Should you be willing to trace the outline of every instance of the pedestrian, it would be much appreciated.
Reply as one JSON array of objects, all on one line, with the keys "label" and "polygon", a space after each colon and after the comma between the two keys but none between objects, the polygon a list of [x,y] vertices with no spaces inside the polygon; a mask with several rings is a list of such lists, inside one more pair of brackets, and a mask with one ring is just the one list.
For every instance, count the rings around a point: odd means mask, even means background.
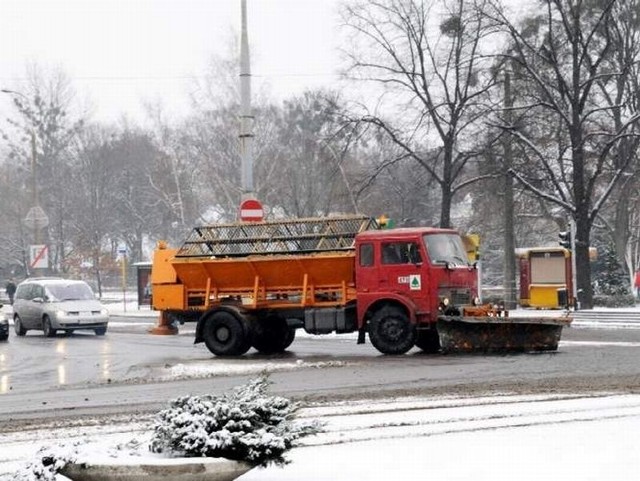
[{"label": "pedestrian", "polygon": [[634,284],[636,297],[638,299],[640,299],[640,271],[637,271],[635,274]]},{"label": "pedestrian", "polygon": [[9,299],[10,304],[13,305],[14,299],[14,295],[16,291],[16,285],[12,277],[6,284],[5,289],[7,295]]}]

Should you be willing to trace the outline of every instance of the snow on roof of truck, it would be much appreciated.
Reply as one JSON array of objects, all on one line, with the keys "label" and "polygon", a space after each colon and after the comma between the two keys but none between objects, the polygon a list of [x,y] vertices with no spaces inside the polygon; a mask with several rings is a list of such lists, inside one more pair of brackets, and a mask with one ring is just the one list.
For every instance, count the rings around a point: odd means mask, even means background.
[{"label": "snow on roof of truck", "polygon": [[405,227],[403,228],[386,229],[376,230],[370,230],[362,232],[358,234],[358,239],[375,239],[384,238],[421,236],[427,234],[460,234],[455,229],[446,229],[431,227]]}]

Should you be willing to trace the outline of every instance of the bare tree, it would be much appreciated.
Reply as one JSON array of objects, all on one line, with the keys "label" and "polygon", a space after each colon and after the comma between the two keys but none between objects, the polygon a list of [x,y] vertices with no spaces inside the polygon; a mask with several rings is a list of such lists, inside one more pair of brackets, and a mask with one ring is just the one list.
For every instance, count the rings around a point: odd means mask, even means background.
[{"label": "bare tree", "polygon": [[[117,203],[112,182],[117,176],[118,166],[112,155],[112,143],[116,138],[116,134],[113,130],[96,125],[86,127],[78,136],[71,160],[71,176],[69,180],[75,187],[69,191],[71,201],[70,206],[69,226],[71,245],[73,246],[67,254],[67,258],[90,259],[98,293],[102,296],[104,255],[113,234],[116,230],[117,222]],[[67,267],[62,265],[63,270]]]},{"label": "bare tree", "polygon": [[527,126],[509,126],[507,130],[527,149],[536,165],[525,170],[514,168],[513,172],[519,183],[536,195],[565,211],[576,223],[576,243],[577,283],[583,306],[588,308],[592,306],[591,270],[588,251],[592,226],[598,214],[629,166],[630,157],[616,164],[614,155],[623,140],[633,136],[632,128],[640,119],[635,108],[625,112],[621,126],[611,122],[608,113],[613,107],[603,102],[603,91],[614,90],[619,71],[610,71],[609,59],[613,48],[614,10],[618,0],[591,2],[580,0],[543,0],[544,9],[518,27],[505,17],[501,8],[495,8],[493,19],[501,23],[510,38],[512,49],[502,55],[505,64],[511,65],[518,80],[520,96],[512,108],[526,112]]},{"label": "bare tree", "polygon": [[[612,43],[611,54],[607,60],[610,76],[604,76],[597,83],[603,98],[603,103],[610,108],[604,112],[608,115],[607,121],[613,124],[616,131],[622,131],[625,122],[633,112],[640,112],[640,19],[638,15],[640,4],[639,0],[629,0],[615,3],[612,7],[613,20],[610,34]],[[613,206],[608,208],[599,217],[599,222],[603,223],[612,239],[616,254],[621,264],[626,266],[630,285],[633,285],[633,274],[640,266],[632,254],[633,249],[631,245],[634,235],[633,222],[634,212],[637,208],[635,197],[640,184],[638,148],[640,144],[640,136],[629,136],[621,140],[612,153],[613,168],[623,167],[629,165],[619,189],[612,193]],[[640,127],[637,123],[629,128],[634,132],[640,132]]]},{"label": "bare tree", "polygon": [[451,226],[451,211],[454,194],[480,178],[469,174],[469,161],[477,156],[474,139],[482,127],[481,121],[488,111],[487,95],[497,82],[486,55],[489,47],[488,39],[493,33],[493,25],[482,13],[486,2],[479,0],[375,0],[348,2],[343,9],[344,24],[352,35],[349,52],[350,74],[380,86],[383,92],[376,111],[360,116],[360,120],[383,131],[399,148],[399,157],[384,160],[383,164],[392,164],[401,159],[411,159],[429,174],[439,187],[441,194],[440,225],[445,228]]},{"label": "bare tree", "polygon": [[274,141],[267,145],[264,152],[278,176],[270,176],[273,188],[266,198],[267,202],[285,216],[304,217],[324,215],[334,212],[351,211],[355,208],[349,181],[343,165],[344,156],[349,149],[348,143],[333,133],[339,128],[337,116],[340,111],[339,100],[337,94],[318,90],[313,90],[285,100],[281,108],[274,108],[277,115],[274,125]]},{"label": "bare tree", "polygon": [[[8,142],[11,159],[23,159],[28,162],[31,179],[32,203],[41,204],[49,219],[47,234],[36,229],[34,239],[37,243],[49,241],[53,270],[57,270],[64,260],[67,237],[69,197],[66,181],[69,177],[69,152],[74,139],[83,126],[85,120],[80,116],[71,115],[74,98],[74,91],[68,78],[60,69],[48,72],[36,65],[31,65],[27,73],[27,88],[23,91],[5,90],[12,95],[18,113],[17,117],[9,119],[9,123],[14,127],[13,132],[5,132],[4,137]],[[31,143],[25,142],[25,138],[31,139]]]}]

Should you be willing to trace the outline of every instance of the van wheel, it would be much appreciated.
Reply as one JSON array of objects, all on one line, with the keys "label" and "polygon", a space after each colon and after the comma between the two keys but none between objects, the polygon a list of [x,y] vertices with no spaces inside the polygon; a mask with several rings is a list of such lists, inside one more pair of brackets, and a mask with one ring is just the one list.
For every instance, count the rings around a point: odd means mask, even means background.
[{"label": "van wheel", "polygon": [[407,352],[414,346],[416,339],[416,329],[406,314],[401,308],[390,306],[386,306],[376,312],[371,319],[368,326],[369,332],[369,337],[372,343],[377,350],[385,354],[403,354]]},{"label": "van wheel", "polygon": [[107,327],[102,327],[94,329],[95,334],[98,336],[103,336],[105,335],[107,331]]},{"label": "van wheel", "polygon": [[48,316],[43,317],[43,328],[44,336],[47,337],[54,337],[57,333],[56,329],[52,328],[51,322]]},{"label": "van wheel", "polygon": [[24,327],[22,323],[21,319],[18,315],[14,315],[14,329],[16,334],[21,337],[26,335],[27,331]]},{"label": "van wheel", "polygon": [[238,356],[247,352],[251,346],[251,338],[248,323],[244,318],[241,319],[226,311],[217,311],[207,317],[203,331],[203,336],[205,344],[212,353],[218,356]]}]

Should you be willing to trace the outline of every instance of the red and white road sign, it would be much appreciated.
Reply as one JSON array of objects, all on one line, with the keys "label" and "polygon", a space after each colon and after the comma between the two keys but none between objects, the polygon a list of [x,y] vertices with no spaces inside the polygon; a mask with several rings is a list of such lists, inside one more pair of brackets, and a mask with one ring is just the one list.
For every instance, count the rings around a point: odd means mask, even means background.
[{"label": "red and white road sign", "polygon": [[48,262],[48,245],[31,245],[29,250],[30,254],[30,268],[35,269],[45,269],[49,267]]},{"label": "red and white road sign", "polygon": [[264,217],[264,213],[262,205],[259,200],[255,199],[246,199],[241,202],[240,207],[240,218],[242,221],[253,222],[258,222],[262,221]]}]

